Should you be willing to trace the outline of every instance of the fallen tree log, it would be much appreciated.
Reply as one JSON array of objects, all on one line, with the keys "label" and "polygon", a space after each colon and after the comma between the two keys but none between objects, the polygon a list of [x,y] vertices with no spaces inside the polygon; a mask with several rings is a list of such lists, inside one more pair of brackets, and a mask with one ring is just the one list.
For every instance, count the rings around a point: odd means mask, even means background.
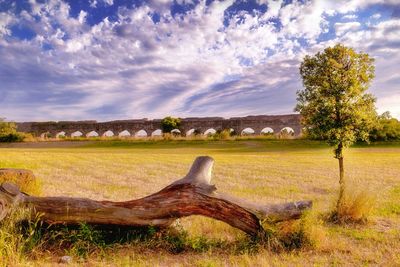
[{"label": "fallen tree log", "polygon": [[312,206],[312,201],[303,201],[271,205],[258,205],[217,192],[215,186],[211,184],[212,169],[214,161],[211,157],[203,156],[196,159],[187,175],[183,178],[174,182],[160,191],[140,199],[122,202],[104,201],[97,201],[85,198],[59,197],[44,197],[30,196],[21,192],[15,184],[8,182],[3,183],[0,188],[0,220],[4,219],[11,209],[26,206],[31,207],[35,214],[41,214],[40,219],[51,224],[77,224],[83,222],[95,225],[144,226],[167,227],[178,218],[193,215],[202,215],[222,221],[251,235],[256,235],[263,231],[260,220],[279,221],[299,218],[303,212]]}]

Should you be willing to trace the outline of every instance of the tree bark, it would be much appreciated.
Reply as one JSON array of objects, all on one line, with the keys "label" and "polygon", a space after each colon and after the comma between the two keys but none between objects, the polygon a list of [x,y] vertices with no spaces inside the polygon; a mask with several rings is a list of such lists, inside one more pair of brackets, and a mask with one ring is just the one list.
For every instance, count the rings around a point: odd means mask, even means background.
[{"label": "tree bark", "polygon": [[251,235],[257,235],[263,231],[260,220],[279,221],[299,218],[304,211],[311,208],[312,201],[303,201],[271,205],[259,205],[216,192],[216,187],[211,184],[211,174],[214,161],[211,157],[203,156],[196,159],[187,175],[181,179],[174,182],[160,191],[143,198],[124,202],[102,201],[97,201],[85,198],[57,197],[42,197],[30,196],[20,192],[19,188],[14,184],[5,181],[0,188],[0,220],[4,219],[11,209],[23,206],[32,207],[33,213],[41,215],[40,219],[51,224],[77,224],[81,222],[97,225],[142,226],[168,227],[177,218],[193,215],[201,215],[222,221]]},{"label": "tree bark", "polygon": [[340,185],[339,191],[339,195],[337,205],[337,212],[339,212],[343,203],[343,200],[345,192],[345,184],[344,171],[343,152],[343,147],[342,143],[339,143],[337,151],[339,167],[339,187]]}]

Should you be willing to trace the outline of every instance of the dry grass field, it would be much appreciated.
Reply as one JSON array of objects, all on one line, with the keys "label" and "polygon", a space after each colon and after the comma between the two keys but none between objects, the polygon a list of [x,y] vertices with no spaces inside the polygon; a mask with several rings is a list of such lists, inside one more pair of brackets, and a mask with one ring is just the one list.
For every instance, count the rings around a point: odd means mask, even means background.
[{"label": "dry grass field", "polygon": [[367,223],[360,225],[334,225],[323,219],[333,205],[338,187],[338,166],[330,148],[321,143],[302,140],[249,140],[235,141],[171,141],[167,142],[121,141],[76,142],[71,145],[48,145],[44,144],[15,147],[0,147],[0,167],[23,168],[31,169],[41,181],[44,195],[55,196],[59,195],[121,201],[142,197],[157,191],[185,174],[196,156],[209,155],[215,159],[213,181],[219,191],[260,203],[277,202],[310,199],[314,201],[313,211],[308,215],[311,219],[313,245],[291,250],[273,251],[267,246],[249,246],[243,233],[221,222],[197,216],[180,219],[178,227],[184,229],[191,241],[189,246],[178,252],[170,251],[157,243],[144,245],[137,241],[103,246],[82,256],[71,251],[38,249],[34,247],[30,252],[15,259],[14,264],[24,266],[55,266],[61,255],[73,255],[73,264],[87,266],[271,266],[339,265],[354,266],[366,265],[400,266],[400,144],[384,145],[358,146],[345,150],[345,168],[348,182],[354,194],[363,191],[375,198],[371,218]]}]

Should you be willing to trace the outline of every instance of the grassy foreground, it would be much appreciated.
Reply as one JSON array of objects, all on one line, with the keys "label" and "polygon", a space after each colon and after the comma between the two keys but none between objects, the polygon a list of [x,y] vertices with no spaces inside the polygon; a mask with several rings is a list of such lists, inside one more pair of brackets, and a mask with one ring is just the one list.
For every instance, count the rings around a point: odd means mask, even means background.
[{"label": "grassy foreground", "polygon": [[400,266],[400,148],[399,144],[387,145],[357,146],[345,151],[345,167],[347,178],[354,191],[365,190],[376,197],[371,221],[364,225],[339,226],[327,223],[321,218],[333,207],[338,185],[338,167],[330,148],[321,143],[302,140],[260,140],[222,141],[163,141],[155,142],[133,141],[116,141],[82,142],[20,145],[16,147],[0,147],[0,167],[32,169],[42,183],[44,195],[58,195],[122,201],[142,197],[162,188],[185,174],[196,156],[209,155],[215,159],[213,180],[219,191],[263,203],[310,199],[315,203],[310,216],[317,227],[312,232],[314,245],[292,250],[274,251],[265,246],[261,247],[237,248],[245,244],[245,234],[225,224],[214,220],[196,216],[180,219],[179,226],[189,235],[191,249],[185,248],[179,251],[169,250],[157,243],[144,245],[137,241],[102,247],[82,256],[74,251],[36,249],[14,262],[21,265],[41,265],[55,266],[60,256],[73,254],[75,264],[94,266],[178,266],[182,265],[209,266],[281,266],[292,265],[301,266],[313,264],[318,265],[373,265]]}]

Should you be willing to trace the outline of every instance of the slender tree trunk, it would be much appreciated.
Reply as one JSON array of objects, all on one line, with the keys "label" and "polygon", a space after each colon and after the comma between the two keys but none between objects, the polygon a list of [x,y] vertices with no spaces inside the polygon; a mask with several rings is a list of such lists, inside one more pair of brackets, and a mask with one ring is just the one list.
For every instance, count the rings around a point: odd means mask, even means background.
[{"label": "slender tree trunk", "polygon": [[337,205],[337,211],[338,213],[343,201],[345,190],[345,186],[344,171],[343,156],[343,152],[342,154],[343,147],[342,143],[339,143],[337,151],[337,156],[339,164],[339,186],[340,184],[339,195]]}]

